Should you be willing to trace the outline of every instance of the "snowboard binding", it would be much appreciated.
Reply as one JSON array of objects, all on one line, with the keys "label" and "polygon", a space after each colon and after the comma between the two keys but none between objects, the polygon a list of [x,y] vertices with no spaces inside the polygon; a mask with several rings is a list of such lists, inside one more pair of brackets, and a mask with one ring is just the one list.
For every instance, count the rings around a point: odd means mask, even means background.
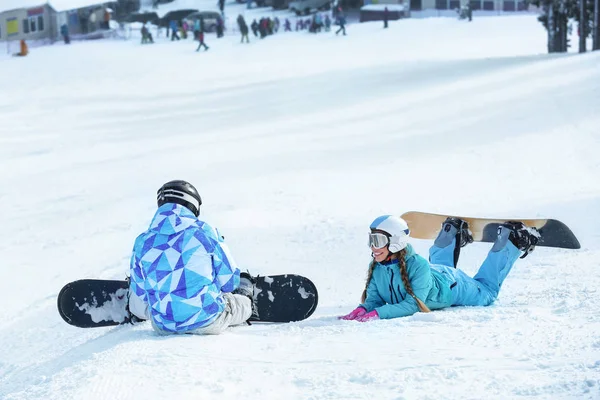
[{"label": "snowboard binding", "polygon": [[500,225],[498,229],[498,234],[500,234],[502,227],[510,230],[509,239],[518,249],[525,253],[520,258],[525,258],[528,254],[534,250],[541,236],[537,228],[525,226],[522,222],[514,221],[509,221]]},{"label": "snowboard binding", "polygon": [[[240,272],[240,283],[238,287],[231,293],[246,296],[250,299],[251,303],[252,313],[250,319],[258,319],[258,311],[254,296],[254,290],[256,282],[256,278],[252,277],[248,272]],[[246,321],[250,326],[250,320]]]},{"label": "snowboard binding", "polygon": [[467,222],[459,218],[453,217],[447,217],[443,224],[442,229],[449,232],[450,226],[454,227],[457,231],[456,238],[456,242],[461,248],[473,242],[473,237]]}]

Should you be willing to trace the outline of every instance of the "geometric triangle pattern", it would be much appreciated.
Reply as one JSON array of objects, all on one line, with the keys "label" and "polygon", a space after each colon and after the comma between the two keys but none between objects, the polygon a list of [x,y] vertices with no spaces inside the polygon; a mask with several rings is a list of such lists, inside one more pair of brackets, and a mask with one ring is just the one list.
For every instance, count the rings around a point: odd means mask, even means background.
[{"label": "geometric triangle pattern", "polygon": [[178,204],[168,203],[159,207],[151,222],[149,229],[136,238],[130,263],[130,292],[148,304],[154,324],[164,332],[183,333],[211,324],[224,309],[223,292],[230,292],[239,286],[240,271],[222,237],[215,228],[200,220],[188,209]]}]

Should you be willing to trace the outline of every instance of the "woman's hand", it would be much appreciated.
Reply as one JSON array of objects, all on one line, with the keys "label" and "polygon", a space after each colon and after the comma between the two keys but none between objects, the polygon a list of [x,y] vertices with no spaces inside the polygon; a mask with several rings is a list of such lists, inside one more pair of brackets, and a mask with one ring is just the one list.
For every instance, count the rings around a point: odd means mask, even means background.
[{"label": "woman's hand", "polygon": [[380,318],[376,310],[373,310],[373,311],[363,314],[360,316],[359,316],[354,320],[361,322],[366,322],[380,319]]},{"label": "woman's hand", "polygon": [[364,308],[360,306],[348,314],[343,316],[339,317],[339,319],[346,320],[355,320],[356,318],[361,316],[367,313],[365,308]]}]

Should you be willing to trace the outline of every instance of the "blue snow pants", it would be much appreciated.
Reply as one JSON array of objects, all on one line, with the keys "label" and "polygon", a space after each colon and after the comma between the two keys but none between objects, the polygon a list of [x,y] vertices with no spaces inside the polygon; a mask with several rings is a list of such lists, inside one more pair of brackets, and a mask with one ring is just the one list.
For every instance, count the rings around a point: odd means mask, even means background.
[{"label": "blue snow pants", "polygon": [[456,231],[446,233],[442,231],[430,249],[430,262],[432,267],[457,284],[452,283],[453,306],[487,306],[493,303],[497,297],[503,282],[521,253],[508,238],[510,233],[509,229],[502,229],[487,256],[476,275],[472,278],[458,268],[454,268],[454,253],[456,242],[454,235]]}]

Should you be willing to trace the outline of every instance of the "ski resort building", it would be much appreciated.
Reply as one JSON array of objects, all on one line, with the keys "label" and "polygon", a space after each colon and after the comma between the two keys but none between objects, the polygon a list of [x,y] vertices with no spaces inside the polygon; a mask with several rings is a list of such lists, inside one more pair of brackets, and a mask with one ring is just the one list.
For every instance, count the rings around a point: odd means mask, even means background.
[{"label": "ski resort building", "polygon": [[139,0],[123,0],[113,1],[91,0],[3,0],[0,4],[0,41],[17,41],[23,39],[30,41],[42,40],[53,41],[59,39],[61,26],[66,24],[71,35],[88,34],[101,30],[109,30],[107,19],[112,18],[106,14],[112,14],[115,9],[137,10],[139,6]]}]

